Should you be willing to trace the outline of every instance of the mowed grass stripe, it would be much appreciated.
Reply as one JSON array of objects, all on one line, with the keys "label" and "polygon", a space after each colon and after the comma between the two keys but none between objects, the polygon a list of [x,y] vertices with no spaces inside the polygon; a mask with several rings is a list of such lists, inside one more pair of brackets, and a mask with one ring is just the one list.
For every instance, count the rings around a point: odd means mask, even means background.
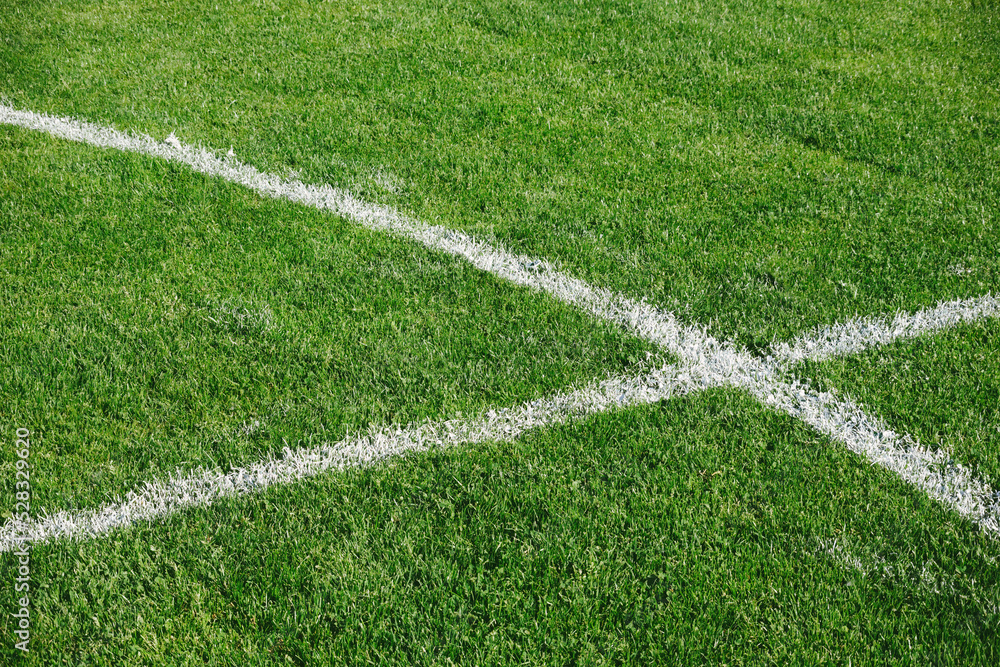
[{"label": "mowed grass stripe", "polygon": [[[493,664],[620,661],[625,664],[702,663],[706,656],[728,663],[807,663],[988,665],[995,656],[998,545],[884,471],[864,463],[794,419],[769,411],[738,391],[714,390],[531,433],[516,441],[426,453],[221,503],[95,541],[40,544],[33,549],[34,574],[42,585],[35,599],[33,659],[42,662],[171,665],[190,660],[212,664],[272,664],[287,660],[309,664],[438,664],[462,660]],[[881,577],[846,569],[826,552],[834,540],[866,563],[881,560],[901,576]],[[953,582],[954,590],[930,591],[930,581]],[[2,587],[0,604],[10,606],[11,587]],[[10,616],[3,615],[0,632],[9,632]]]},{"label": "mowed grass stripe", "polygon": [[[347,224],[336,217],[286,203],[261,199],[243,188],[159,160],[72,144],[13,128],[0,128],[1,233],[0,419],[34,431],[33,506],[49,510],[94,508],[148,481],[200,466],[227,470],[309,442],[338,440],[371,424],[409,423],[479,412],[493,405],[513,405],[615,373],[644,360],[653,348],[536,293],[515,288],[454,259]],[[14,455],[9,448],[2,452],[3,469],[12,474]],[[13,490],[5,486],[2,497],[13,507]]]}]

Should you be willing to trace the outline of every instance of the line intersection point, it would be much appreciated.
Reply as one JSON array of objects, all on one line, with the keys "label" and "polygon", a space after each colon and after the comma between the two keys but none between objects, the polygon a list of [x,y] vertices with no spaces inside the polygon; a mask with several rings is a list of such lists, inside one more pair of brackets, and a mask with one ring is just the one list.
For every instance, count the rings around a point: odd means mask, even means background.
[{"label": "line intersection point", "polygon": [[791,375],[796,362],[853,354],[897,340],[940,331],[961,323],[1000,316],[1000,302],[991,296],[952,301],[907,316],[858,318],[802,334],[791,341],[774,345],[767,359],[758,357],[728,341],[718,341],[699,327],[680,323],[673,314],[562,273],[549,262],[513,253],[460,232],[412,220],[389,208],[367,203],[343,190],[263,173],[228,156],[221,158],[207,150],[182,144],[172,133],[165,142],[80,121],[22,111],[0,104],[0,122],[100,147],[147,155],[185,164],[197,171],[243,185],[264,196],[284,199],[339,215],[367,228],[414,240],[429,248],[464,258],[477,268],[515,284],[530,287],[620,327],[671,352],[679,361],[638,376],[622,376],[519,406],[488,411],[486,415],[407,426],[371,427],[367,433],[311,448],[285,451],[283,458],[260,461],[227,473],[201,469],[150,482],[128,493],[124,499],[93,510],[59,512],[25,522],[9,521],[0,530],[0,552],[11,550],[24,541],[95,537],[139,521],[162,518],[191,507],[206,505],[222,497],[252,493],[277,484],[289,484],[330,470],[371,463],[395,455],[428,448],[516,438],[522,433],[621,407],[647,404],[712,387],[735,387],[748,392],[763,404],[801,420],[875,464],[880,465],[995,536],[1000,534],[1000,495],[943,450],[928,450],[908,436],[899,434],[854,403],[827,392],[817,392]]}]

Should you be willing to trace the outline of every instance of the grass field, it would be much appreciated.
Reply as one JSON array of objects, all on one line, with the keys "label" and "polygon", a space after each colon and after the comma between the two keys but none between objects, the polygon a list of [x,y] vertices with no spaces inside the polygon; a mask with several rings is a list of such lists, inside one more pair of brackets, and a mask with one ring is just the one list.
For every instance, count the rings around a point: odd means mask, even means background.
[{"label": "grass field", "polygon": [[[1000,324],[994,299],[1000,288],[1000,10],[992,0],[630,2],[198,0],[27,0],[0,7],[0,508],[0,663],[49,665],[492,664],[997,664],[1000,660],[1000,448]],[[329,186],[351,195],[359,210],[305,205],[179,158],[187,146],[205,147],[225,169],[257,169],[282,187]],[[30,651],[17,649],[19,561],[10,538],[23,528],[30,537]],[[843,322],[848,353],[804,353],[787,364],[772,357],[785,341],[817,340]],[[30,522],[16,522],[17,429],[30,430]],[[357,441],[375,453],[296,477],[286,472],[309,452],[343,451]],[[246,476],[233,489],[147,511],[139,503]],[[978,304],[977,316],[932,327],[927,310],[944,303]],[[21,115],[103,128],[72,142]],[[902,312],[914,333],[854,344]],[[108,148],[109,127],[140,147]],[[409,433],[430,433],[429,447],[404,446]],[[379,231],[395,210],[407,226]],[[253,477],[269,461],[285,473]]]}]

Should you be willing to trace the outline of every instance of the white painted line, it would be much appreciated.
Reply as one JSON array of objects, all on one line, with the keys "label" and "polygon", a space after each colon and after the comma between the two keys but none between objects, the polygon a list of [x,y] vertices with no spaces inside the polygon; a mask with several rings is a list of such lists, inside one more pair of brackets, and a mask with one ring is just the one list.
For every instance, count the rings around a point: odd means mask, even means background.
[{"label": "white painted line", "polygon": [[770,359],[761,359],[746,352],[729,349],[713,353],[696,363],[680,366],[701,377],[704,386],[730,386],[744,389],[764,404],[805,422],[821,433],[844,445],[851,451],[888,470],[926,494],[979,525],[985,531],[1000,537],[1000,494],[951,457],[947,450],[928,450],[909,436],[896,433],[880,419],[869,415],[858,405],[827,392],[818,393],[798,380],[789,382],[782,379],[786,372],[780,364]]},{"label": "white painted line", "polygon": [[1000,535],[1000,495],[961,464],[953,460],[948,450],[928,450],[909,436],[896,433],[880,419],[869,415],[859,406],[848,400],[840,399],[829,393],[816,393],[796,381],[791,383],[762,383],[755,387],[747,387],[761,402],[800,419],[831,439],[844,444],[851,451],[897,475],[903,480],[975,523],[983,530],[996,536]]},{"label": "white painted line", "polygon": [[162,482],[153,482],[119,502],[94,511],[60,513],[22,525],[8,522],[0,531],[0,550],[8,550],[20,539],[36,540],[97,535],[141,520],[167,516],[184,508],[206,504],[221,496],[248,493],[276,484],[289,483],[330,469],[358,465],[422,448],[513,438],[528,429],[559,423],[573,415],[588,416],[621,405],[635,405],[708,387],[731,386],[745,389],[763,403],[804,421],[858,454],[883,467],[997,535],[1000,504],[997,494],[942,452],[930,452],[904,436],[900,436],[850,402],[780,379],[788,365],[800,360],[854,352],[902,337],[919,335],[980,317],[996,315],[997,303],[992,297],[946,304],[889,322],[883,318],[863,318],[800,337],[786,347],[776,346],[772,359],[762,360],[728,342],[719,342],[699,328],[680,324],[672,314],[561,273],[547,262],[514,254],[458,232],[413,221],[388,208],[369,204],[331,186],[314,186],[257,171],[252,167],[181,143],[172,134],[165,143],[70,119],[49,117],[0,105],[0,121],[95,145],[149,155],[187,164],[197,171],[239,183],[265,196],[285,199],[339,214],[371,229],[392,233],[465,259],[482,270],[512,282],[540,290],[599,318],[622,326],[680,357],[680,364],[640,378],[619,378],[585,389],[474,419],[378,430],[331,446],[288,452],[283,460],[262,462],[227,473],[197,471]]},{"label": "white painted line", "polygon": [[877,465],[884,467],[994,535],[1000,534],[1000,495],[948,456],[947,452],[926,450],[906,436],[899,435],[856,405],[827,393],[818,394],[799,382],[785,383],[774,379],[779,370],[775,365],[745,353],[727,351],[693,364],[669,365],[641,376],[612,378],[569,393],[526,403],[518,407],[494,410],[481,417],[443,421],[415,426],[372,429],[365,435],[347,437],[336,444],[286,451],[284,458],[263,461],[228,472],[197,470],[162,481],[155,481],[127,494],[126,500],[93,510],[61,512],[24,523],[10,521],[0,529],[0,553],[14,549],[21,540],[36,542],[64,538],[89,539],[143,521],[164,518],[188,508],[204,506],[224,497],[252,494],[273,486],[289,484],[332,470],[368,465],[389,457],[438,447],[511,440],[530,430],[548,427],[615,409],[646,404],[710,388],[729,386],[744,389],[764,404],[799,419]]},{"label": "white painted line", "polygon": [[773,346],[770,354],[779,363],[788,367],[806,360],[820,361],[837,356],[853,355],[870,348],[887,345],[897,340],[916,337],[953,327],[960,323],[969,323],[986,318],[1000,317],[1000,300],[988,294],[982,297],[943,302],[935,307],[909,314],[901,313],[892,318],[884,317],[863,317],[821,328],[801,335],[790,341]]},{"label": "white painted line", "polygon": [[114,129],[68,118],[55,117],[19,110],[0,104],[0,122],[46,133],[59,138],[160,158],[187,165],[195,171],[242,185],[266,197],[284,199],[339,215],[367,228],[414,240],[430,248],[463,258],[479,269],[516,284],[540,290],[599,318],[620,325],[682,357],[703,354],[705,349],[721,345],[696,327],[682,326],[673,315],[642,301],[636,301],[589,284],[559,271],[549,262],[527,256],[514,254],[463,233],[413,220],[389,208],[365,202],[346,191],[327,185],[312,185],[260,171],[228,157],[220,158],[208,150],[183,144],[172,134],[162,143],[148,136],[123,133]]},{"label": "white painted line", "polygon": [[99,509],[57,513],[21,523],[10,521],[0,529],[0,552],[14,550],[21,541],[37,542],[63,538],[88,539],[143,521],[164,518],[188,508],[208,505],[222,498],[259,492],[273,486],[289,484],[332,470],[371,464],[389,457],[428,449],[492,441],[509,441],[532,429],[547,427],[621,407],[650,403],[705,388],[704,380],[675,365],[670,365],[640,376],[608,379],[576,391],[526,403],[516,408],[495,410],[476,418],[451,420],[414,426],[372,429],[364,435],[350,436],[337,443],[296,450],[285,449],[284,458],[267,460],[228,472],[196,470],[161,481],[154,481],[128,493],[123,501],[104,505]]}]

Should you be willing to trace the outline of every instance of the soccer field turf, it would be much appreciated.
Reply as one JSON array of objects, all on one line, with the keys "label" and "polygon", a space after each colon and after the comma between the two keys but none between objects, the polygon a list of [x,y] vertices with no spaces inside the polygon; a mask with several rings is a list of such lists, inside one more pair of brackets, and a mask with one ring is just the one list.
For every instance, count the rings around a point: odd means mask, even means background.
[{"label": "soccer field turf", "polygon": [[[567,2],[33,1],[0,8],[0,506],[0,660],[14,664],[996,664],[1000,659],[1000,290],[1000,16],[995,2]],[[28,567],[28,593],[14,587]]]}]

